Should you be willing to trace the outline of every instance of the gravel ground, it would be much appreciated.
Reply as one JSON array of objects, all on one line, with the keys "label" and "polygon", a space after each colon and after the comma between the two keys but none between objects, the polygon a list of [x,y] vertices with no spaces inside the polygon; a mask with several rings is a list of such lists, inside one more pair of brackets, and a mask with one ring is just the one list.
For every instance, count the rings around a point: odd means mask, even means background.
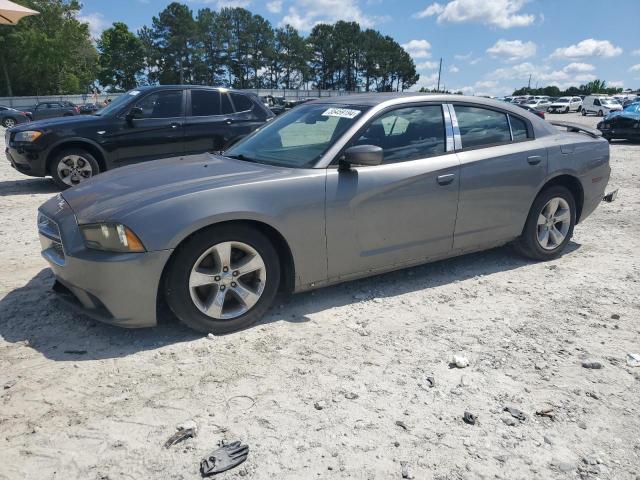
[{"label": "gravel ground", "polygon": [[[285,479],[328,478],[504,479],[565,478],[636,479],[640,468],[640,369],[627,366],[626,353],[640,353],[640,146],[618,141],[611,148],[613,174],[609,188],[621,188],[617,202],[601,207],[577,229],[565,256],[549,263],[531,263],[516,256],[506,247],[283,299],[260,324],[246,331],[212,339],[200,337],[169,321],[155,329],[128,331],[103,325],[68,311],[49,290],[53,278],[40,254],[35,225],[37,206],[57,191],[50,180],[25,178],[0,160],[0,479],[198,479],[198,461],[221,441],[239,439],[251,445],[248,461],[219,478]],[[161,444],[187,419],[197,422],[199,435],[167,450]],[[461,369],[448,367],[453,354],[468,356],[471,365]],[[595,125],[598,119],[571,114],[550,116]],[[522,423],[502,410],[506,405],[518,408],[528,416]],[[580,364],[587,358],[601,362],[602,369],[585,369]],[[475,426],[461,421],[465,410],[478,416]],[[553,409],[553,418],[535,415],[545,407]],[[434,376],[436,386],[429,388],[426,376]]]}]

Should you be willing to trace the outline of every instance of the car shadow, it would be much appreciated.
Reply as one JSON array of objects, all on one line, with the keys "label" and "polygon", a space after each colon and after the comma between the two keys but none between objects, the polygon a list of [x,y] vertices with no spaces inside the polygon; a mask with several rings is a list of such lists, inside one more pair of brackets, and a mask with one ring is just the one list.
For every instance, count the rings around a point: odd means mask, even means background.
[{"label": "car shadow", "polygon": [[41,194],[52,194],[59,193],[61,190],[50,178],[28,178],[26,179],[14,180],[0,181],[0,197],[7,196]]},{"label": "car shadow", "polygon": [[[24,286],[13,290],[0,300],[0,335],[6,342],[23,344],[38,351],[46,358],[57,361],[78,361],[125,357],[140,351],[157,349],[165,346],[200,339],[202,335],[183,326],[166,310],[161,313],[158,327],[129,330],[100,323],[69,308],[51,289],[54,279],[50,269],[43,269]],[[287,297],[279,297],[274,305],[261,321],[249,329],[277,322],[304,323],[309,321],[309,315],[325,310],[368,299],[393,297],[479,276],[486,276],[523,267],[533,263],[515,254],[509,246],[498,248],[366,278]],[[565,255],[581,248],[579,244],[570,241]],[[238,332],[228,335],[243,335]]]}]

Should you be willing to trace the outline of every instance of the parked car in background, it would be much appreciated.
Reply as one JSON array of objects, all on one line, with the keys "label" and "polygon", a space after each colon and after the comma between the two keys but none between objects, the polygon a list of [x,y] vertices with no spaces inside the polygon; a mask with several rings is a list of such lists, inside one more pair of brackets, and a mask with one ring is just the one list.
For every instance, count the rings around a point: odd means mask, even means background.
[{"label": "parked car in background", "polygon": [[571,97],[567,96],[565,97],[561,97],[551,103],[547,107],[547,113],[568,113],[572,111],[580,112],[582,105],[582,100],[578,97]]},{"label": "parked car in background", "polygon": [[610,174],[608,142],[588,128],[562,131],[522,109],[498,101],[457,95],[365,94],[327,98],[296,107],[218,155],[205,154],[163,160],[114,170],[55,196],[39,208],[38,225],[43,254],[57,278],[53,289],[101,321],[128,327],[156,326],[158,303],[165,302],[183,323],[199,331],[221,334],[250,326],[267,312],[278,291],[303,291],[514,242],[520,254],[539,261],[558,258],[566,249],[576,224],[589,216],[602,201]]},{"label": "parked car in background", "polygon": [[285,101],[284,97],[276,97],[272,95],[266,95],[260,97],[266,107],[270,109],[275,115],[279,115],[285,112]]},{"label": "parked car in background", "polygon": [[79,108],[81,114],[91,114],[101,109],[105,105],[100,105],[93,103],[85,103],[87,104],[80,105]]},{"label": "parked car in background", "polygon": [[635,103],[640,102],[640,96],[629,96],[631,97],[627,97],[623,102],[623,108],[631,104]]},{"label": "parked car in background", "polygon": [[158,86],[138,88],[116,98],[107,106],[91,115],[44,120],[14,128],[6,136],[7,156],[12,165],[22,173],[33,176],[51,176],[61,188],[67,188],[80,183],[103,171],[124,165],[165,157],[196,153],[219,151],[233,141],[253,131],[275,115],[262,104],[257,95],[207,87],[191,86]]},{"label": "parked car in background", "polygon": [[80,114],[80,108],[71,102],[65,101],[49,101],[45,102],[41,102],[28,109],[26,113],[33,120],[39,120],[60,117],[74,116]]},{"label": "parked car in background", "polygon": [[544,110],[540,110],[529,106],[524,104],[517,104],[518,107],[524,109],[537,116],[543,119],[545,119],[545,114]]},{"label": "parked car in background", "polygon": [[589,95],[584,98],[581,111],[583,116],[587,115],[591,113],[595,114],[598,116],[604,116],[613,111],[619,111],[623,109],[622,105],[616,102],[610,97],[602,95]]},{"label": "parked car in background", "polygon": [[613,112],[606,116],[602,121],[598,123],[597,127],[602,133],[603,137],[609,140],[614,139],[625,139],[635,141],[640,141],[640,102],[629,105],[622,110]]},{"label": "parked car in background", "polygon": [[525,105],[538,110],[546,110],[546,109],[551,103],[549,100],[545,99],[531,99],[524,103],[524,105]]},{"label": "parked car in background", "polygon": [[4,106],[0,106],[0,125],[6,128],[11,128],[19,124],[23,123],[27,123],[31,121],[31,120],[27,113],[13,108]]}]

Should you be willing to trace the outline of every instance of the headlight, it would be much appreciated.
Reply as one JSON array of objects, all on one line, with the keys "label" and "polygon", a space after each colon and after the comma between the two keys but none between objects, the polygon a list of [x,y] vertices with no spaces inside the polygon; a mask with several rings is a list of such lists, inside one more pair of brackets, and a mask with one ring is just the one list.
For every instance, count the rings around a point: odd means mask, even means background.
[{"label": "headlight", "polygon": [[14,137],[14,142],[33,142],[44,134],[40,131],[23,131],[21,132],[17,132]]},{"label": "headlight", "polygon": [[130,229],[123,225],[115,223],[102,223],[98,224],[81,225],[80,229],[85,241],[86,247],[92,249],[116,252],[144,252],[145,248],[140,240]]}]

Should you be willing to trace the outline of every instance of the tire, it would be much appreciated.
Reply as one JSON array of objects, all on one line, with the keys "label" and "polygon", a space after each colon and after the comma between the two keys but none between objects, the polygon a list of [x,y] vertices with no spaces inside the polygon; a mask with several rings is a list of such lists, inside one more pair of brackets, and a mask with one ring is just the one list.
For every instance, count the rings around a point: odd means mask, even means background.
[{"label": "tire", "polygon": [[[164,291],[167,304],[182,323],[196,331],[218,335],[228,333],[246,328],[258,321],[269,309],[277,293],[280,282],[280,264],[277,252],[268,238],[256,229],[243,225],[221,225],[210,227],[192,236],[179,247],[169,265],[165,276]],[[252,273],[235,275],[245,258],[234,259],[234,255],[246,253],[245,246],[253,250],[250,257],[253,261],[257,254],[264,268],[264,276],[261,270],[257,270]],[[230,250],[229,270],[223,273],[224,262],[220,262],[217,248],[230,243],[234,246]],[[251,305],[240,301],[240,296],[236,292],[245,292],[249,290],[255,296],[258,291],[259,299]],[[200,284],[199,278],[192,280],[192,275],[200,275],[203,271],[208,279],[199,286],[191,287],[191,280]],[[218,303],[212,300],[220,298],[221,290],[225,290],[218,313],[210,315],[204,311],[212,311]]]},{"label": "tire", "polygon": [[581,111],[582,116],[586,116],[587,115],[587,111],[583,108]]},{"label": "tire", "polygon": [[[516,250],[524,256],[537,261],[545,261],[554,259],[561,256],[572,236],[576,218],[576,203],[572,194],[565,186],[556,185],[545,189],[537,196],[532,205],[522,233],[515,243]],[[566,223],[557,221],[554,225],[555,230],[563,235],[562,240],[554,234],[546,233],[547,243],[546,248],[540,238],[545,238],[544,234],[547,224],[539,224],[541,217],[548,217],[549,208],[554,208],[550,201],[559,199],[558,209],[552,216],[558,216],[558,211],[562,217],[566,217]],[[554,221],[547,218],[550,223]],[[570,210],[563,214],[566,209]]]},{"label": "tire", "polygon": [[569,113],[569,107],[566,107],[566,109],[564,111],[565,114]]},{"label": "tire", "polygon": [[2,120],[2,126],[8,129],[13,127],[18,124],[17,123],[15,119],[8,117],[7,117]]},{"label": "tire", "polygon": [[[82,149],[75,148],[61,151],[52,158],[49,164],[49,173],[52,177],[54,181],[60,188],[65,189],[78,184],[100,173],[100,169],[97,161],[90,153]],[[63,164],[71,168],[64,169]],[[64,174],[69,171],[68,175]]]},{"label": "tire", "polygon": [[600,110],[597,112],[597,116],[602,117],[604,116],[604,114],[602,110]]}]

